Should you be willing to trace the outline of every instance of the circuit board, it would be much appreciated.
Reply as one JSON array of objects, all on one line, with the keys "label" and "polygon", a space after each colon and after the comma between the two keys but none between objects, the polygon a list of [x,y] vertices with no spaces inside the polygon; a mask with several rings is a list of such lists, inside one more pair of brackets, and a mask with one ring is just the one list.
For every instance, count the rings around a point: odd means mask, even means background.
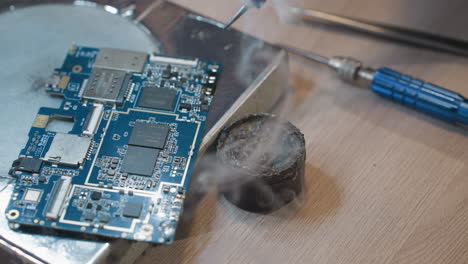
[{"label": "circuit board", "polygon": [[[173,241],[178,221],[183,209],[183,205],[192,170],[203,135],[203,131],[221,69],[221,65],[196,59],[177,58],[116,49],[73,46],[68,52],[62,67],[55,70],[46,85],[47,93],[64,97],[59,109],[41,107],[30,130],[27,144],[10,168],[10,175],[16,178],[14,190],[5,213],[11,228],[16,229],[23,226],[45,228],[119,238],[167,244]],[[49,125],[55,120],[72,122],[71,131],[56,131]]]}]

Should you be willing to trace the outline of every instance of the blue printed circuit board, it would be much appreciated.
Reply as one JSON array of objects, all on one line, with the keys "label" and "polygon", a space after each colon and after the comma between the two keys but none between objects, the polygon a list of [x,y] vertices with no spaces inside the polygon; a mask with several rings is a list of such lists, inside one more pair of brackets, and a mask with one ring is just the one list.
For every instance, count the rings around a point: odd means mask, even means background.
[{"label": "blue printed circuit board", "polygon": [[[47,83],[47,92],[64,97],[59,109],[42,107],[39,111],[31,128],[27,144],[13,164],[10,173],[16,180],[14,191],[5,213],[11,227],[31,226],[158,243],[169,243],[173,241],[178,221],[183,209],[183,204],[191,173],[203,135],[203,130],[221,69],[221,65],[195,59],[177,58],[116,49],[73,46],[69,51],[62,67],[56,70]],[[54,120],[73,122],[71,131],[55,131],[48,126]]]}]

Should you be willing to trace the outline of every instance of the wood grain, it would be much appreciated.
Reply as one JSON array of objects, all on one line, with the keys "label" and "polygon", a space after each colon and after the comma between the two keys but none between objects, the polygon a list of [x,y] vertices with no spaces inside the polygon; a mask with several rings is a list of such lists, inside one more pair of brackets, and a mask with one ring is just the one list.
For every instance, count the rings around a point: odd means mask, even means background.
[{"label": "wood grain", "polygon": [[[292,210],[265,216],[250,214],[237,209],[219,197],[214,190],[205,196],[193,213],[192,221],[182,224],[184,238],[169,246],[151,248],[139,259],[140,263],[417,263],[468,263],[468,134],[466,129],[447,124],[383,100],[366,90],[352,87],[340,82],[325,69],[291,56],[291,84],[294,89],[292,109],[288,109],[286,117],[301,129],[306,137],[307,146],[306,189],[302,205]],[[384,65],[468,95],[468,59],[380,40],[319,25],[280,24],[274,8],[270,4],[261,10],[250,12],[234,26],[240,30],[272,42],[284,43],[310,51],[316,51],[326,55],[351,55],[377,67]],[[327,1],[311,0],[307,1],[290,1],[291,5],[313,8],[334,13],[411,27],[436,33],[468,39],[467,0],[440,1],[436,0],[339,0]],[[239,5],[241,0],[176,0],[179,4],[225,22]]]}]

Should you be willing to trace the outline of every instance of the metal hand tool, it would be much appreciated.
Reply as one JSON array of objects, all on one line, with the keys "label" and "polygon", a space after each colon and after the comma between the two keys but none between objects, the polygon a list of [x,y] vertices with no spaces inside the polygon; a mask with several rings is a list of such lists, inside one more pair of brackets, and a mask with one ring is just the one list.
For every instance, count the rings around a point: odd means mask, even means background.
[{"label": "metal hand tool", "polygon": [[370,68],[364,67],[361,62],[353,58],[337,56],[329,59],[325,57],[306,52],[295,48],[279,45],[292,53],[327,66],[336,71],[340,78],[352,84],[368,87],[373,90],[376,94],[393,101],[426,113],[438,118],[446,121],[468,125],[468,100],[459,94],[441,87],[422,81],[387,68],[380,68],[376,70]]},{"label": "metal hand tool", "polygon": [[451,38],[416,30],[396,26],[361,20],[352,18],[344,17],[310,9],[289,8],[287,12],[298,18],[305,21],[325,23],[361,32],[368,34],[415,45],[428,48],[435,50],[448,52],[454,54],[468,56],[468,42],[464,40]]},{"label": "metal hand tool", "polygon": [[265,0],[245,0],[244,3],[234,16],[225,24],[223,29],[227,29],[228,28],[251,8],[261,8],[264,4],[267,1]]}]

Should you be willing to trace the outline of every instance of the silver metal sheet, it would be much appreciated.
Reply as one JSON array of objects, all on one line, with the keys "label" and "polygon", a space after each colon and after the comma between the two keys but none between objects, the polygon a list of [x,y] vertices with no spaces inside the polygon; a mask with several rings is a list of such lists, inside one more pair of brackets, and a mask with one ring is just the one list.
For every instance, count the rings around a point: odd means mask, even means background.
[{"label": "silver metal sheet", "polygon": [[96,58],[93,68],[101,68],[115,70],[130,72],[135,72],[139,73],[143,71],[145,65],[146,65],[148,55],[149,54],[145,53],[118,49],[108,48],[101,48]]},{"label": "silver metal sheet", "polygon": [[77,167],[81,165],[86,157],[89,148],[91,143],[91,138],[87,137],[83,137],[76,135],[61,133],[57,133],[54,137],[51,145],[44,158],[44,160],[54,163]]},{"label": "silver metal sheet", "polygon": [[125,86],[126,82],[126,77],[129,77],[124,71],[98,68],[94,68],[85,88],[83,95],[83,98],[89,99],[93,99],[98,100],[102,102],[118,102],[122,104],[124,95],[128,87]]},{"label": "silver metal sheet", "polygon": [[[150,53],[155,52],[164,54],[220,62],[225,67],[217,89],[200,152],[204,151],[225,124],[244,114],[268,111],[278,100],[287,88],[288,66],[287,56],[285,52],[259,40],[234,30],[224,31],[214,25],[206,22],[207,18],[190,12],[176,5],[161,1],[136,1],[121,1],[102,1],[108,4],[117,2],[116,6],[107,6],[107,11],[89,1],[74,1],[81,6],[51,4],[19,8],[18,4],[73,2],[56,0],[35,1],[31,0],[5,0],[0,5],[0,30],[2,37],[0,44],[0,87],[4,106],[0,121],[3,128],[0,132],[0,138],[4,139],[0,153],[0,193],[2,197],[9,197],[14,187],[7,173],[10,165],[26,142],[28,131],[40,106],[58,107],[61,100],[47,95],[43,87],[54,68],[59,66],[72,43],[83,45],[134,50]],[[45,234],[20,233],[10,230],[5,217],[0,217],[0,252],[9,252],[14,262],[93,263],[97,262],[132,263],[148,245],[144,243],[131,243],[127,240],[99,241],[95,237],[75,238]],[[9,199],[0,199],[0,211],[4,211]],[[246,49],[251,53],[247,60],[241,60]],[[133,14],[141,24],[129,18]]]}]

